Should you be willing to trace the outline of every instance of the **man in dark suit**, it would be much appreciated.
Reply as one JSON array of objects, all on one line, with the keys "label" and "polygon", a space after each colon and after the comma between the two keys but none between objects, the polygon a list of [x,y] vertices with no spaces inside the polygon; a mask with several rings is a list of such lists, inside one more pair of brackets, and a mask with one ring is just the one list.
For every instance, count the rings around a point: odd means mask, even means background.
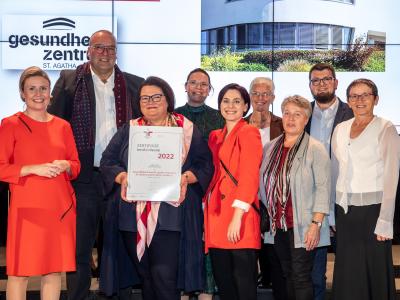
[{"label": "man in dark suit", "polygon": [[91,36],[87,53],[89,61],[79,66],[74,70],[62,70],[53,90],[52,95],[52,102],[48,112],[63,118],[71,123],[81,163],[81,172],[74,184],[77,200],[77,236],[76,253],[77,271],[67,274],[68,299],[73,300],[89,299],[94,297],[89,292],[91,281],[91,256],[100,217],[104,206],[99,173],[98,169],[102,153],[118,128],[129,120],[138,116],[138,87],[144,79],[121,71],[116,64],[116,40],[112,33],[106,30],[101,30],[96,32]]},{"label": "man in dark suit", "polygon": [[[338,84],[334,68],[330,64],[318,63],[312,67],[309,73],[309,87],[315,101],[312,102],[313,112],[306,127],[306,131],[313,137],[320,141],[325,147],[330,156],[331,154],[331,148],[330,146],[332,134],[336,125],[353,117],[353,113],[346,103],[342,102],[335,94]],[[314,290],[314,300],[325,300],[326,281],[327,247],[319,247],[316,252],[312,274]],[[331,194],[331,208],[329,218],[325,218],[329,223],[333,237],[335,231],[334,205],[335,203],[335,187],[336,183],[332,181]],[[333,174],[332,178],[337,177]]]}]

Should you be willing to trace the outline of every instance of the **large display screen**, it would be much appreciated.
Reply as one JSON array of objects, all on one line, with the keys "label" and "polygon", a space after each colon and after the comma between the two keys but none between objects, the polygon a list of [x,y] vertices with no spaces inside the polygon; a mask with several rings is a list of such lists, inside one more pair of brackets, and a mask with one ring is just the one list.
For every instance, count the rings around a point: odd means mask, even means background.
[{"label": "large display screen", "polygon": [[188,72],[197,67],[202,67],[209,71],[214,90],[206,101],[211,106],[216,107],[216,100],[219,90],[228,83],[235,82],[247,87],[255,76],[268,76],[274,80],[276,97],[273,107],[274,114],[280,115],[280,103],[287,95],[300,94],[312,100],[308,85],[308,71],[315,62],[329,62],[335,66],[339,83],[337,94],[342,100],[346,100],[345,91],[350,81],[362,77],[371,79],[378,85],[380,100],[375,113],[400,126],[400,111],[396,92],[400,81],[400,43],[399,20],[400,2],[396,0],[377,1],[373,0],[143,0],[128,1],[63,0],[2,0],[0,4],[1,32],[1,59],[0,78],[2,94],[0,119],[24,108],[18,92],[18,81],[21,71],[28,66],[36,65],[47,70],[54,85],[61,69],[74,68],[87,60],[86,52],[91,34],[100,29],[108,29],[114,33],[118,42],[117,63],[122,70],[144,77],[152,75],[161,77],[168,81],[174,89],[177,101],[176,106],[182,105],[187,101],[184,85]]}]

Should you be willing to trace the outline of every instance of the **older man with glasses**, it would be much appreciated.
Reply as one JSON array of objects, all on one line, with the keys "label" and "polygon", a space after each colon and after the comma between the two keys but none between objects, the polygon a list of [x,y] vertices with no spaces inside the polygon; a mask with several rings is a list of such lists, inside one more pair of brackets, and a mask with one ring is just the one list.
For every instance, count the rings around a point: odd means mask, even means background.
[{"label": "older man with glasses", "polygon": [[[250,88],[250,98],[253,111],[254,112],[244,119],[250,124],[258,128],[260,132],[263,146],[268,142],[283,133],[282,119],[276,116],[270,111],[270,107],[275,98],[275,87],[272,79],[265,77],[257,77],[251,81]],[[281,266],[272,244],[262,243],[260,251],[259,260],[261,272],[260,284],[261,283],[263,287],[268,287],[271,283],[275,300],[283,300],[287,299],[286,292],[286,285]]]},{"label": "older man with glasses", "polygon": [[[89,61],[79,66],[74,70],[62,70],[52,92],[53,99],[48,112],[63,118],[71,123],[81,163],[81,172],[74,184],[77,201],[77,222],[76,261],[77,271],[67,274],[68,299],[73,300],[92,299],[93,295],[89,293],[91,282],[91,257],[100,218],[104,211],[104,196],[101,192],[101,180],[99,170],[101,156],[116,130],[131,119],[139,116],[138,105],[138,88],[143,78],[121,71],[116,64],[117,52],[117,44],[116,39],[112,33],[106,30],[99,30],[91,36],[87,52]],[[103,291],[108,295],[119,293],[119,285],[126,287],[133,283],[133,275],[126,276],[129,280],[124,281],[113,280],[112,275],[116,272],[111,270],[108,275],[112,277],[100,283]],[[122,262],[124,257],[124,248],[118,250],[119,236],[110,234],[110,240],[106,242],[115,244],[114,251],[122,251],[120,257]],[[107,263],[108,268],[117,268],[118,262]],[[113,230],[105,225],[105,230]],[[125,253],[127,261],[129,256]],[[106,218],[103,223],[108,223]],[[128,266],[125,270],[129,270]]]},{"label": "older man with glasses", "polygon": [[[335,127],[340,123],[353,117],[353,113],[347,104],[341,101],[335,94],[338,84],[335,71],[331,65],[323,63],[318,63],[311,68],[309,72],[309,87],[312,95],[315,101],[311,103],[313,111],[305,130],[313,137],[322,143],[331,157],[331,137]],[[314,291],[314,300],[325,300],[326,282],[326,271],[328,247],[318,247],[315,255],[312,276]],[[335,174],[332,174],[331,191],[331,206],[329,217],[324,219],[324,222],[328,222],[331,229],[331,239],[334,243],[335,225],[335,215],[334,211],[335,197]]]},{"label": "older man with glasses", "polygon": [[270,106],[273,102],[275,98],[274,92],[275,88],[273,81],[269,78],[265,77],[257,77],[251,82],[249,92],[250,90],[250,96],[253,112],[247,117],[245,119],[248,123],[260,129],[261,136],[263,145],[270,140],[271,140],[280,135],[283,131],[282,122],[281,118],[274,115],[270,111]]}]

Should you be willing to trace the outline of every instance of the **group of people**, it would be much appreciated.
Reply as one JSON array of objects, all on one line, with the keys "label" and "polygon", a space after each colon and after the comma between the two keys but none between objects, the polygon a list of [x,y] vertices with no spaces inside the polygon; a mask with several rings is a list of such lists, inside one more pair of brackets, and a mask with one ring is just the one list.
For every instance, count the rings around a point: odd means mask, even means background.
[{"label": "group of people", "polygon": [[[373,114],[379,99],[377,86],[369,79],[355,79],[346,90],[347,101],[343,102],[335,94],[338,83],[333,66],[322,63],[314,65],[309,72],[309,87],[314,99],[311,103],[302,96],[294,95],[284,99],[281,106],[282,119],[270,112],[275,90],[273,80],[259,76],[251,82],[249,90],[236,83],[227,84],[218,94],[218,111],[204,104],[212,88],[209,74],[199,67],[189,73],[185,85],[188,101],[184,106],[176,108],[174,92],[165,80],[152,76],[145,79],[121,71],[116,64],[117,44],[112,32],[101,30],[92,34],[88,51],[89,61],[76,69],[62,71],[51,93],[49,76],[38,67],[26,68],[20,77],[19,90],[26,109],[2,120],[0,129],[0,180],[10,183],[11,195],[7,247],[7,299],[25,299],[28,277],[42,274],[41,291],[42,299],[60,299],[61,272],[67,272],[68,300],[96,299],[90,292],[92,250],[98,230],[98,222],[102,219],[104,233],[100,269],[100,290],[107,296],[117,295],[121,299],[129,299],[132,286],[141,284],[143,300],[188,299],[195,292],[199,299],[210,299],[217,292],[221,300],[257,300],[257,280],[260,267],[263,280],[270,279],[275,299],[325,299],[327,248],[334,241],[336,252],[332,293],[334,299],[395,299],[395,290],[392,260],[393,217],[400,158],[400,139],[392,123]],[[135,126],[182,127],[182,140],[180,197],[169,202],[133,201],[127,196],[128,174],[129,132]],[[260,217],[268,217],[269,229],[261,233]]]}]

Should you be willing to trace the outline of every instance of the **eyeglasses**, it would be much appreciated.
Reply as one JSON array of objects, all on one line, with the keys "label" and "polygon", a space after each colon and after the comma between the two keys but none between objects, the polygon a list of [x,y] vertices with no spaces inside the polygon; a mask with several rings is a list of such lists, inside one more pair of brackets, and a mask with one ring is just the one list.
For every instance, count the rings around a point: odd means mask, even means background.
[{"label": "eyeglasses", "polygon": [[368,97],[374,95],[373,93],[364,93],[362,94],[353,94],[348,96],[348,100],[351,102],[356,102],[357,100],[366,101]]},{"label": "eyeglasses", "polygon": [[114,46],[96,45],[91,46],[95,51],[95,52],[99,54],[103,54],[105,50],[107,53],[112,55],[116,53],[116,47]]},{"label": "eyeglasses", "polygon": [[156,103],[160,102],[162,98],[165,95],[161,94],[155,94],[150,96],[146,95],[140,96],[140,101],[144,104],[148,104],[146,103],[152,102]]},{"label": "eyeglasses", "polygon": [[253,91],[250,93],[252,96],[259,97],[270,97],[274,95],[272,92],[265,92],[261,93],[259,92]]},{"label": "eyeglasses", "polygon": [[310,80],[310,82],[313,86],[317,86],[321,84],[321,82],[325,85],[330,83],[334,78],[332,77],[326,77],[319,79],[320,78],[315,78]]},{"label": "eyeglasses", "polygon": [[201,89],[205,89],[210,88],[210,84],[206,82],[202,82],[193,80],[191,80],[187,82],[188,85],[194,88],[198,87],[199,85]]}]

